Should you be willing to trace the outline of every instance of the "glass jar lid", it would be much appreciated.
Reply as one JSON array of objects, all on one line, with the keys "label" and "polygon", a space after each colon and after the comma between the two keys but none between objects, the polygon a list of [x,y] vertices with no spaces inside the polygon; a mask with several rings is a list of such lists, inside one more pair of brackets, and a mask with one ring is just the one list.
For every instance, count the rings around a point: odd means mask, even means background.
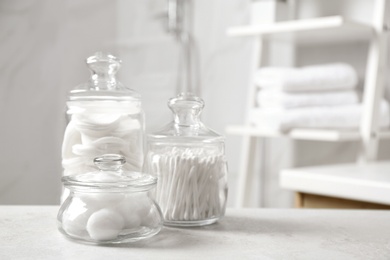
[{"label": "glass jar lid", "polygon": [[127,101],[136,101],[141,99],[140,94],[134,90],[126,87],[116,79],[116,74],[120,68],[122,61],[111,54],[102,52],[97,52],[86,59],[86,63],[91,72],[90,80],[86,83],[78,86],[74,89],[70,91],[69,97],[69,101],[89,101],[104,100]]},{"label": "glass jar lid", "polygon": [[182,93],[175,97],[170,99],[167,106],[172,110],[174,118],[172,122],[159,131],[149,135],[149,140],[185,142],[220,142],[224,140],[223,137],[214,131],[206,127],[201,121],[200,116],[204,107],[204,100],[190,93]]},{"label": "glass jar lid", "polygon": [[126,162],[125,157],[117,154],[106,154],[94,159],[94,163],[99,170],[91,172],[72,175],[62,177],[62,181],[66,187],[72,190],[87,192],[98,192],[135,191],[142,191],[151,189],[157,184],[157,178],[145,173],[129,171],[125,171],[121,168]]}]

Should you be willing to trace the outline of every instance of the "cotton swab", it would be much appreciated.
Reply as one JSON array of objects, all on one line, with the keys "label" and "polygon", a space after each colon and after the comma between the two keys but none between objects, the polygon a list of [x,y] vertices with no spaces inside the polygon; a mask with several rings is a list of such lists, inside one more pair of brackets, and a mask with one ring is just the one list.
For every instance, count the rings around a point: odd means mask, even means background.
[{"label": "cotton swab", "polygon": [[211,218],[218,217],[221,213],[225,205],[226,198],[220,198],[220,196],[226,193],[226,179],[221,178],[227,174],[226,161],[224,156],[220,154],[213,154],[208,151],[200,149],[180,149],[176,147],[169,152],[159,154],[149,153],[147,159],[151,164],[149,168],[159,179],[155,193],[156,199],[162,210],[165,219],[171,221],[196,221]]}]

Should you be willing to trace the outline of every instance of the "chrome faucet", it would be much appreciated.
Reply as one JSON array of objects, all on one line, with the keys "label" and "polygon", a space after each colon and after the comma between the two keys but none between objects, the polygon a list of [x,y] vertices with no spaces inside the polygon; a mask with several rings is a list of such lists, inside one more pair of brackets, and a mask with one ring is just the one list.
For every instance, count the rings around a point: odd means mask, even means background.
[{"label": "chrome faucet", "polygon": [[167,29],[168,33],[173,34],[180,45],[180,57],[178,69],[177,88],[177,92],[191,92],[197,95],[200,95],[200,81],[198,65],[198,57],[194,40],[191,34],[192,12],[192,0],[167,0],[167,8],[165,16],[167,19]]},{"label": "chrome faucet", "polygon": [[168,25],[168,32],[178,35],[180,34],[182,30],[183,16],[183,1],[179,0],[168,0],[167,5]]}]

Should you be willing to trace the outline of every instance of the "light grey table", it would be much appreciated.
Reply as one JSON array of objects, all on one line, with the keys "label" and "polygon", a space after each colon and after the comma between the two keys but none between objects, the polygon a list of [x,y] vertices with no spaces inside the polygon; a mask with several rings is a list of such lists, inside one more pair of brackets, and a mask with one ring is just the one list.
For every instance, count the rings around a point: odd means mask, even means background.
[{"label": "light grey table", "polygon": [[96,246],[80,244],[67,239],[57,230],[56,223],[57,206],[0,206],[0,260],[15,259],[158,259],[333,259],[390,259],[390,211],[321,210],[277,209],[227,209],[226,217],[216,224],[199,228],[164,228],[158,235],[148,240],[141,241],[131,244],[125,244],[113,246]]}]

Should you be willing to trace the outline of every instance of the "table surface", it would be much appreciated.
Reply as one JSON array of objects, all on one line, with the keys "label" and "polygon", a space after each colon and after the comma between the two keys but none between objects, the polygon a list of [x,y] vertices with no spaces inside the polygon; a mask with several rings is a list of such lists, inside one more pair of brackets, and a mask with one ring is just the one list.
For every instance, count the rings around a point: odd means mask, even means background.
[{"label": "table surface", "polygon": [[227,209],[226,216],[216,224],[195,228],[172,228],[164,227],[160,233],[150,239],[133,243],[108,246],[97,246],[81,244],[67,239],[57,230],[56,217],[59,206],[0,206],[0,259],[183,259],[366,259],[390,259],[390,211],[348,210],[269,209]]}]

